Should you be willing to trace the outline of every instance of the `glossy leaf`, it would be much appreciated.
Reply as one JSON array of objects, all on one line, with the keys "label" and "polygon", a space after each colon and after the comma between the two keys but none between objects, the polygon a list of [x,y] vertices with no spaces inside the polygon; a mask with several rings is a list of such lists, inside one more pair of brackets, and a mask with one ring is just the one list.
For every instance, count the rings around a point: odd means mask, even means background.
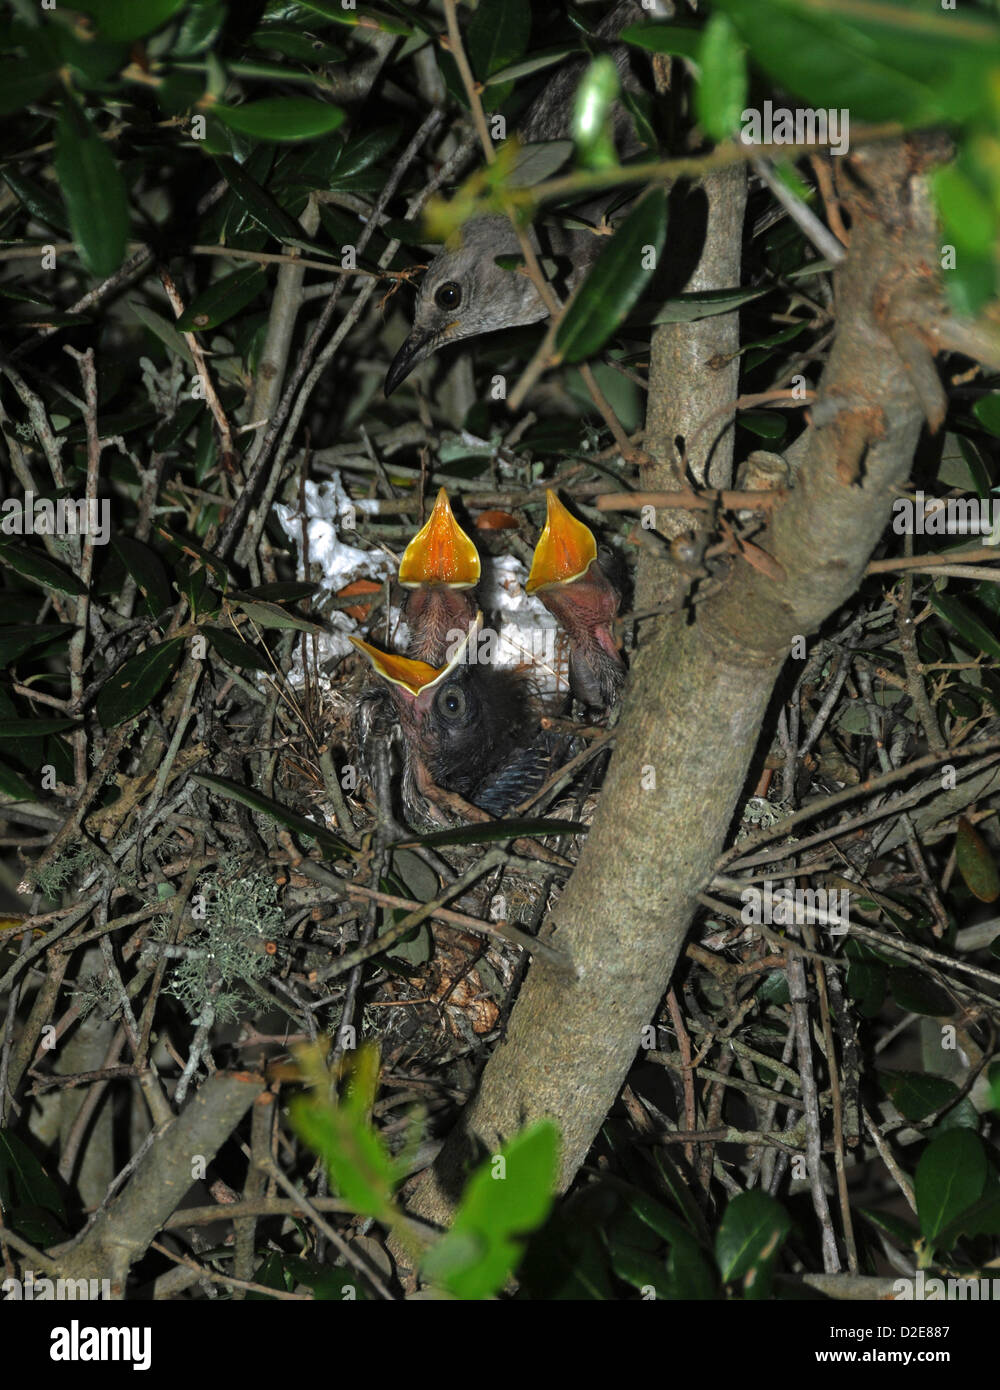
[{"label": "glossy leaf", "polygon": [[914,1179],[914,1193],[921,1230],[924,1236],[931,1241],[979,1199],[986,1183],[988,1167],[986,1153],[979,1137],[966,1129],[950,1131],[933,1140],[921,1156]]},{"label": "glossy leaf", "polygon": [[282,142],[316,139],[335,130],[343,123],[346,113],[340,108],[314,99],[295,97],[278,97],[264,99],[234,107],[218,103],[211,107],[212,113],[229,127],[259,140]]},{"label": "glossy leaf", "polygon": [[995,659],[1000,659],[1000,641],[964,604],[949,595],[932,591],[928,596],[932,605],[960,635],[974,653],[982,653]]},{"label": "glossy leaf", "polygon": [[213,649],[226,661],[239,668],[247,668],[274,671],[274,663],[267,652],[254,644],[240,638],[235,632],[216,627],[205,625],[201,629],[209,641]]},{"label": "glossy leaf", "polygon": [[249,787],[225,778],[207,774],[192,774],[192,780],[229,799],[235,800],[261,813],[298,834],[306,835],[315,840],[327,858],[338,858],[354,855],[354,850],[345,841],[322,825],[306,817],[300,816],[278,802]]},{"label": "glossy leaf", "polygon": [[33,647],[42,645],[60,638],[66,638],[75,628],[70,624],[47,624],[43,625],[25,624],[16,624],[8,626],[0,626],[0,666],[7,666]]},{"label": "glossy leaf", "polygon": [[987,843],[965,816],[958,818],[956,840],[956,855],[958,868],[966,885],[976,898],[984,902],[994,902],[1000,895],[1000,875],[994,854]]},{"label": "glossy leaf", "polygon": [[34,717],[30,718],[8,718],[0,719],[0,741],[16,740],[53,734],[78,727],[77,722],[73,719],[58,717]]},{"label": "glossy leaf", "polygon": [[1000,28],[989,16],[964,14],[962,25],[955,25],[950,14],[913,6],[912,0],[884,0],[867,6],[851,0],[825,0],[821,6],[808,0],[772,0],[765,6],[757,0],[717,0],[717,8],[726,12],[753,53],[754,62],[785,88],[808,101],[813,109],[848,109],[852,121],[896,120],[911,125],[962,119],[986,102],[986,92],[1000,37]]},{"label": "glossy leaf", "polygon": [[85,266],[98,278],[107,278],[118,268],[124,257],[128,232],[128,204],[122,176],[106,144],[91,130],[81,134],[72,118],[65,115],[59,121],[56,133],[55,167],[73,235]]},{"label": "glossy leaf", "polygon": [[522,1254],[521,1238],[542,1224],[552,1203],[558,1167],[559,1132],[551,1121],[543,1120],[517,1135],[502,1148],[499,1154],[487,1160],[469,1179],[450,1230],[429,1250],[422,1264],[423,1273],[461,1299],[484,1299],[498,1293],[518,1264]]},{"label": "glossy leaf", "polygon": [[153,701],[169,678],[182,653],[185,643],[183,638],[171,638],[134,656],[121,666],[101,689],[96,702],[97,715],[105,728],[110,728],[138,715]]},{"label": "glossy leaf", "polygon": [[32,549],[26,546],[2,543],[0,547],[0,562],[35,584],[57,592],[81,596],[87,593],[87,588],[79,578],[64,566],[52,560],[42,551]]},{"label": "glossy leaf", "polygon": [[790,1218],[782,1205],[764,1192],[749,1191],[738,1195],[730,1201],[716,1235],[715,1250],[719,1269],[724,1281],[742,1280],[748,1297],[765,1297],[769,1291],[774,1262],[791,1228]]},{"label": "glossy leaf", "polygon": [[91,16],[99,32],[107,38],[122,41],[130,41],[151,33],[162,25],[186,4],[187,0],[135,0],[74,0],[74,8]]},{"label": "glossy leaf", "polygon": [[214,328],[236,315],[267,288],[267,275],[258,265],[250,263],[216,281],[187,308],[177,321],[177,329],[182,332],[202,331]]},{"label": "glossy leaf", "polygon": [[722,141],[731,137],[738,128],[741,114],[746,105],[748,81],[743,47],[731,23],[724,14],[715,13],[710,19],[698,50],[700,76],[695,92],[695,106],[699,122],[707,134],[715,141]]},{"label": "glossy leaf", "polygon": [[903,967],[890,970],[888,978],[889,989],[897,1004],[906,1011],[929,1017],[947,1017],[953,1015],[957,1006],[944,989],[917,968]]},{"label": "glossy leaf", "polygon": [[130,536],[120,533],[111,537],[112,546],[142,595],[150,615],[156,617],[170,605],[171,599],[170,583],[161,559],[152,548]]},{"label": "glossy leaf", "polygon": [[468,24],[465,37],[469,60],[475,75],[481,82],[495,73],[522,58],[531,31],[531,6],[528,0],[480,0]]},{"label": "glossy leaf", "polygon": [[905,1118],[917,1123],[957,1099],[960,1091],[955,1084],[943,1077],[920,1072],[885,1072],[880,1075],[879,1080],[896,1107]]},{"label": "glossy leaf", "polygon": [[637,206],[617,230],[599,255],[591,270],[569,305],[556,335],[556,349],[561,361],[578,362],[598,352],[624,319],[651,277],[666,236],[667,213],[665,192],[655,187]]}]

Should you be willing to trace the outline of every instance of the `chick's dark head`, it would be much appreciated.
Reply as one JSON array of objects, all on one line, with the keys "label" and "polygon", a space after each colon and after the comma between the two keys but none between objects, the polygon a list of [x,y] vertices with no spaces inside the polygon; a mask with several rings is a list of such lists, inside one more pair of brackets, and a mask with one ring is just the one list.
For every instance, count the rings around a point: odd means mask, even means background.
[{"label": "chick's dark head", "polygon": [[419,786],[429,784],[455,793],[492,814],[499,814],[524,781],[523,754],[539,728],[529,683],[516,672],[499,670],[468,659],[476,654],[472,644],[482,622],[481,613],[449,663],[438,669],[421,662],[381,652],[356,638],[351,640],[363,651],[386,686],[400,724],[408,782]]}]

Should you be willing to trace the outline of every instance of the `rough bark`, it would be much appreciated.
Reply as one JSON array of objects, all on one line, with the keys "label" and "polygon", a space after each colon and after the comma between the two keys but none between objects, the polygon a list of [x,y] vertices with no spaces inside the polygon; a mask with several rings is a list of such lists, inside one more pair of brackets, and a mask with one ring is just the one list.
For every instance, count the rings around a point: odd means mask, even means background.
[{"label": "rough bark", "polygon": [[[475,1096],[411,1204],[425,1218],[447,1222],[470,1157],[491,1151],[526,1123],[552,1116],[563,1134],[560,1188],[571,1183],[624,1080],[679,955],[702,888],[726,836],[753,755],[770,694],[796,634],[809,634],[853,592],[889,515],[894,490],[906,479],[923,418],[919,391],[895,347],[909,320],[926,316],[928,286],[934,284],[933,224],[913,148],[899,143],[856,155],[845,198],[852,222],[851,252],[836,278],[838,333],[821,385],[807,454],[796,487],[762,542],[782,568],[780,581],[735,560],[728,582],[713,598],[697,606],[693,623],[678,613],[659,620],[635,657],[616,747],[595,819],[578,867],[545,930],[575,962],[576,978],[568,981],[541,963],[532,965],[513,1012],[508,1039],[491,1057]],[[666,354],[651,381],[652,404],[674,391]]]}]

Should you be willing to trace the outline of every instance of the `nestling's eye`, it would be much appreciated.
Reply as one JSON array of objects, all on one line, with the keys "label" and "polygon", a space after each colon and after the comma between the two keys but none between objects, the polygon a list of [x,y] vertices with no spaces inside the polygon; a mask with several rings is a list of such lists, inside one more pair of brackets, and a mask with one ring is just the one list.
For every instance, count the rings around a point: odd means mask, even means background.
[{"label": "nestling's eye", "polygon": [[461,687],[457,685],[447,685],[439,692],[436,701],[436,706],[439,712],[450,722],[457,722],[465,716],[467,708],[467,702],[465,694]]},{"label": "nestling's eye", "polygon": [[435,302],[438,307],[445,310],[454,310],[460,306],[462,297],[461,287],[457,282],[449,281],[440,285],[434,294]]}]

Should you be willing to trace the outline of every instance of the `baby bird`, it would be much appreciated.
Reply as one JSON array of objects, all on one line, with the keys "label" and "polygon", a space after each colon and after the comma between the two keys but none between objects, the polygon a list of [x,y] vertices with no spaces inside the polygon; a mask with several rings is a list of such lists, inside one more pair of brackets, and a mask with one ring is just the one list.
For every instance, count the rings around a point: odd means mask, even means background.
[{"label": "baby bird", "polygon": [[427,522],[406,548],[399,566],[398,583],[408,591],[404,604],[404,615],[411,634],[407,654],[412,659],[436,668],[445,661],[447,651],[475,621],[477,610],[474,591],[481,574],[479,555],[474,544],[455,519],[446,490],[442,486]]},{"label": "baby bird", "polygon": [[540,786],[549,772],[552,749],[542,731],[529,684],[519,672],[499,670],[473,660],[483,615],[479,614],[446,663],[438,669],[422,661],[383,652],[358,638],[351,638],[385,686],[402,735],[403,771],[402,798],[405,817],[410,824],[453,818],[480,820],[505,815]]},{"label": "baby bird", "polygon": [[572,694],[586,706],[605,712],[618,700],[624,681],[625,665],[611,629],[621,600],[598,560],[596,540],[591,530],[568,511],[552,489],[547,489],[547,520],[535,550],[525,592],[537,595],[567,633],[570,643],[569,675]]}]

